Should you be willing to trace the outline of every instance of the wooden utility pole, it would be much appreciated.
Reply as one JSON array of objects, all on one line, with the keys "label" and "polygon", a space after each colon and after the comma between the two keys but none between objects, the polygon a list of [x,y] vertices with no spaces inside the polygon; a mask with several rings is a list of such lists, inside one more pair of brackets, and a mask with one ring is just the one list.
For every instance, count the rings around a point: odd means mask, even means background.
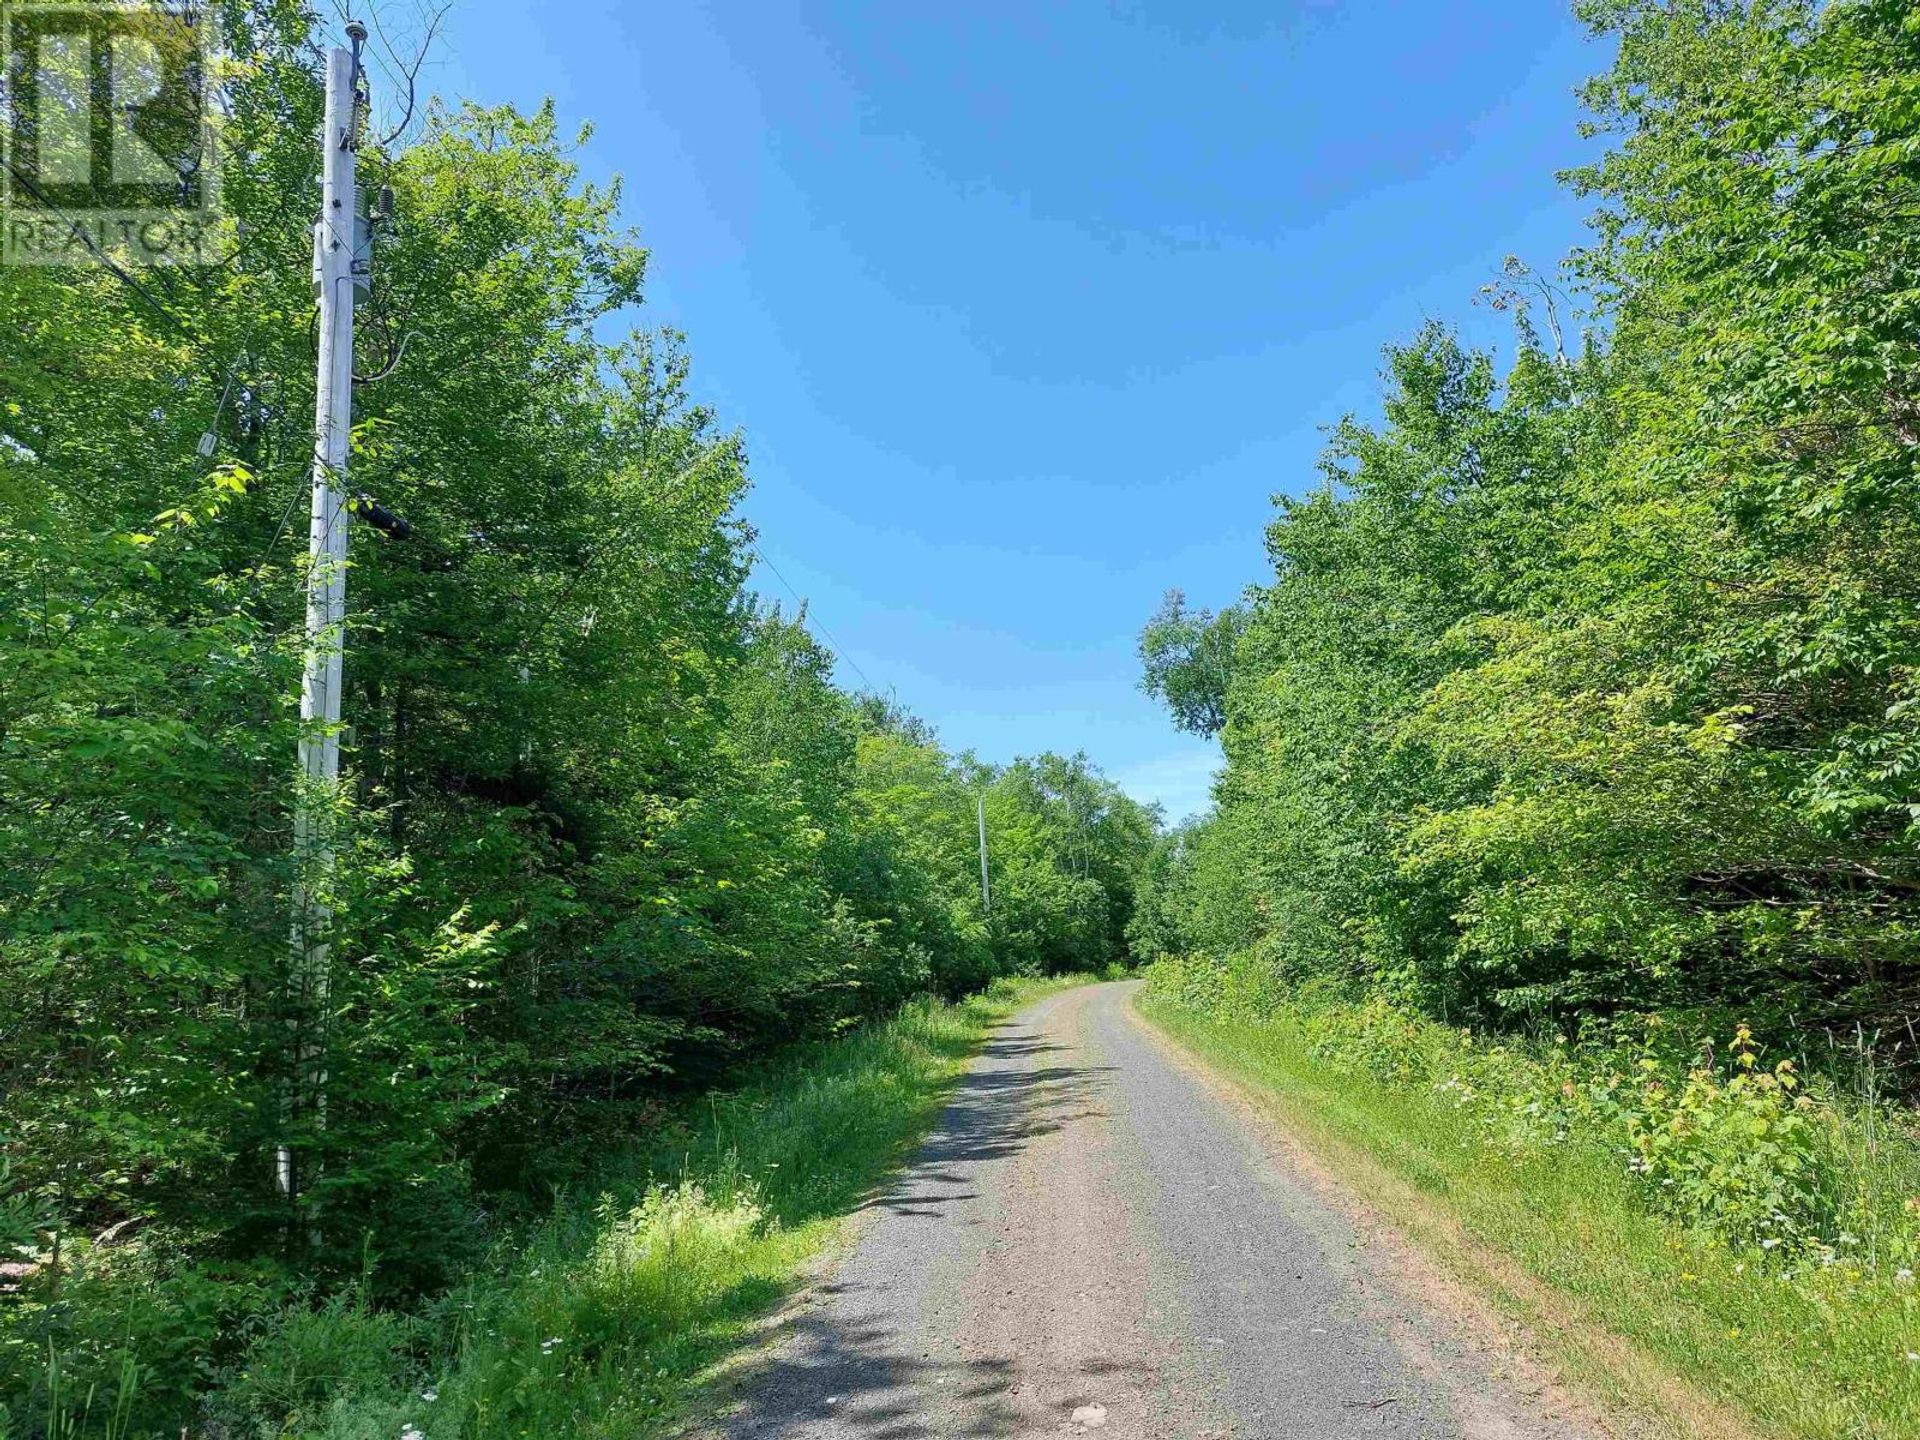
[{"label": "wooden utility pole", "polygon": [[[313,278],[319,312],[317,381],[303,672],[298,749],[299,784],[294,821],[295,886],[291,940],[297,1037],[289,1118],[304,1114],[316,1125],[324,1122],[326,1081],[321,1034],[330,986],[330,906],[326,900],[334,859],[331,825],[337,800],[347,553],[351,515],[347,485],[352,400],[355,306],[369,282],[370,245],[358,209],[355,165],[358,127],[359,56],[367,31],[355,20],[345,27],[353,49],[333,47],[328,54],[322,148],[322,209],[314,228]],[[283,1138],[276,1155],[276,1179],[291,1203],[304,1187],[289,1138]]]},{"label": "wooden utility pole", "polygon": [[983,915],[990,915],[990,896],[987,840],[984,816],[984,791],[977,796],[978,834],[980,875]]}]

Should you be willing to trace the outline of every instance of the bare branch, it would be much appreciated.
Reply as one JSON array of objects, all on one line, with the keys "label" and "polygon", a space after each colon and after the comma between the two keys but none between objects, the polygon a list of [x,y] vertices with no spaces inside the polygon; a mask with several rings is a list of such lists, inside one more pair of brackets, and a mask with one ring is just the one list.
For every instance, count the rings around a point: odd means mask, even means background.
[{"label": "bare branch", "polygon": [[373,14],[373,24],[381,45],[398,73],[403,76],[406,95],[404,111],[398,123],[376,142],[382,148],[398,139],[411,124],[416,111],[418,78],[440,29],[451,8],[451,0],[428,12],[425,31],[419,39],[409,60],[402,61],[386,34],[377,9]]}]

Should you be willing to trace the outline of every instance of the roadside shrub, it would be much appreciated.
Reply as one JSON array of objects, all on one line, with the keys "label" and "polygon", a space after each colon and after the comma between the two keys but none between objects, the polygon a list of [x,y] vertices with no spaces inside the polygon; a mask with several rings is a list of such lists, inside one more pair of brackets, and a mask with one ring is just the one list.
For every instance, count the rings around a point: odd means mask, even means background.
[{"label": "roadside shrub", "polygon": [[1540,1040],[1478,1033],[1428,1020],[1377,991],[1355,999],[1321,981],[1288,993],[1270,980],[1253,957],[1163,959],[1148,972],[1155,993],[1181,1007],[1241,1024],[1290,1026],[1310,1054],[1331,1069],[1468,1112],[1480,1145],[1516,1161],[1538,1158],[1563,1145],[1586,1145],[1618,1159],[1632,1174],[1648,1209],[1780,1272],[1841,1264],[1899,1275],[1920,1256],[1920,1139],[1874,1098],[1849,1102],[1829,1085],[1810,1095],[1797,1062],[1784,1057],[1767,1066],[1754,1031],[1739,1024],[1722,1056],[1708,1040],[1689,1047],[1679,1028],[1657,1015],[1627,1016],[1594,1026],[1577,1042],[1562,1032]]},{"label": "roadside shrub", "polygon": [[1730,1075],[1702,1064],[1675,1085],[1650,1058],[1638,1062],[1643,1078],[1623,1115],[1633,1171],[1644,1180],[1653,1207],[1736,1246],[1757,1245],[1768,1251],[1832,1233],[1831,1177],[1825,1175],[1815,1102],[1800,1091],[1800,1079],[1792,1059],[1781,1059],[1770,1069],[1761,1066],[1751,1031],[1744,1024],[1734,1034]]},{"label": "roadside shrub", "polygon": [[641,1203],[617,1215],[608,1200],[601,1209],[605,1230],[569,1299],[566,1316],[554,1326],[598,1344],[625,1344],[650,1335],[689,1326],[714,1301],[734,1270],[733,1257],[748,1246],[764,1221],[751,1181],[733,1180],[725,1184],[732,1196],[716,1200],[698,1183],[650,1187]]},{"label": "roadside shrub", "polygon": [[1381,995],[1373,994],[1356,1004],[1332,1004],[1308,1010],[1307,1027],[1314,1055],[1349,1071],[1363,1071],[1388,1084],[1403,1086],[1424,1080],[1431,1072],[1436,1033],[1416,1016],[1398,1008]]},{"label": "roadside shrub", "polygon": [[258,1327],[237,1371],[219,1398],[217,1416],[223,1428],[236,1435],[317,1433],[336,1401],[390,1387],[395,1373],[409,1369],[408,1355],[425,1341],[422,1323],[403,1314],[370,1308],[363,1293],[342,1293],[317,1305],[288,1307]]},{"label": "roadside shrub", "polygon": [[227,1370],[208,1417],[219,1440],[449,1440],[521,1440],[530,1436],[612,1440],[652,1433],[718,1355],[750,1334],[753,1320],[829,1233],[817,1222],[845,1213],[867,1192],[902,1140],[918,1131],[989,1022],[1025,990],[1002,981],[988,993],[951,1007],[918,1000],[889,1020],[783,1058],[740,1090],[688,1102],[653,1125],[645,1146],[609,1160],[600,1196],[556,1194],[550,1216],[503,1235],[491,1258],[453,1290],[416,1312],[387,1311],[357,1295],[285,1309],[257,1320],[244,1356]]},{"label": "roadside shrub", "polygon": [[149,1416],[187,1415],[207,1377],[237,1353],[244,1330],[285,1302],[285,1279],[265,1265],[185,1264],[137,1239],[121,1246],[68,1245],[57,1273],[50,1265],[21,1282],[19,1294],[3,1301],[7,1321],[0,1334],[0,1437],[15,1434],[89,1434],[119,1414],[144,1422],[138,1430],[121,1424],[118,1434],[143,1433]]}]

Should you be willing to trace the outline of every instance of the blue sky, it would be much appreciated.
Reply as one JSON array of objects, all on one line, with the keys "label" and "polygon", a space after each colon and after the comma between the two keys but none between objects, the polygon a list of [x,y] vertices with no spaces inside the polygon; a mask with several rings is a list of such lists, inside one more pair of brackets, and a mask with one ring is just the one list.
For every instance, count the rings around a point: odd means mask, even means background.
[{"label": "blue sky", "polygon": [[[1605,59],[1554,0],[1048,3],[767,0],[730,4],[458,0],[432,78],[442,92],[530,104],[552,94],[565,122],[594,121],[585,169],[626,180],[625,214],[653,251],[645,323],[688,331],[697,391],[748,437],[755,487],[746,506],[764,549],[841,656],[842,681],[892,690],[955,746],[997,761],[1044,749],[1086,751],[1131,791],[1180,815],[1204,805],[1215,747],[1177,734],[1136,687],[1135,633],[1170,585],[1216,607],[1266,575],[1262,538],[1272,496],[1311,486],[1325,424],[1375,407],[1380,346],[1438,315],[1484,343],[1504,339],[1503,322],[1470,302],[1508,252],[1548,266],[1580,239],[1582,206],[1556,186],[1555,171],[1584,157],[1572,87]],[[758,588],[784,601],[786,586],[762,569]]]}]

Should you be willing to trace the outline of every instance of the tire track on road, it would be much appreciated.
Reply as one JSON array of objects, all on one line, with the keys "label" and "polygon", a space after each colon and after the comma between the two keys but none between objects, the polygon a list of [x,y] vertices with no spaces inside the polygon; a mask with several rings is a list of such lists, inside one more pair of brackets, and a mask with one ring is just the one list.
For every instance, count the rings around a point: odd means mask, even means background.
[{"label": "tire track on road", "polygon": [[1366,1270],[1370,1257],[1351,1221],[1201,1080],[1149,1038],[1128,1002],[1134,982],[1083,988],[1050,998],[998,1027],[913,1161],[870,1205],[862,1231],[832,1275],[782,1318],[770,1347],[744,1368],[741,1404],[719,1432],[735,1440],[922,1440],[1099,1433],[1117,1440],[1234,1437],[1582,1440],[1605,1433],[1477,1368],[1493,1351],[1451,1343],[1449,1324]]}]

